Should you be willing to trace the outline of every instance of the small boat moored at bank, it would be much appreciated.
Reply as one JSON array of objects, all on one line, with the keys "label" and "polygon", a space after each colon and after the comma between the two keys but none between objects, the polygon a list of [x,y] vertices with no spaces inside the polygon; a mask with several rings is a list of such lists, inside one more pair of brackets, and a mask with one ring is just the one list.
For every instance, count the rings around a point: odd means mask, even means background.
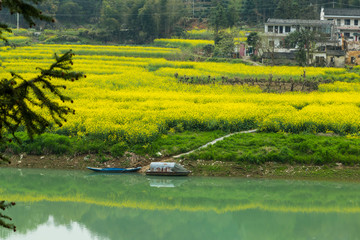
[{"label": "small boat moored at bank", "polygon": [[99,168],[87,167],[88,169],[96,172],[109,173],[120,173],[135,172],[140,170],[141,168],[142,167],[130,168]]},{"label": "small boat moored at bank", "polygon": [[188,170],[181,165],[177,163],[173,162],[152,162],[150,165],[150,169],[146,171],[146,175],[167,176],[187,176],[188,174],[192,172]]}]

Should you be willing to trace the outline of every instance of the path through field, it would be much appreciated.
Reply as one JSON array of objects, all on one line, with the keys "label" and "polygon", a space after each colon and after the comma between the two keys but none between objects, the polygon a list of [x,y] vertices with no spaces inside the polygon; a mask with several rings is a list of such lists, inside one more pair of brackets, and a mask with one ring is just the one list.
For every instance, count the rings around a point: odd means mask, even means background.
[{"label": "path through field", "polygon": [[257,129],[252,129],[254,130],[249,130],[240,132],[232,133],[222,137],[216,139],[198,148],[191,151],[174,156],[172,157],[174,158],[178,158],[182,156],[187,155],[197,150],[207,147],[207,146],[215,144],[215,143],[224,139],[233,135],[243,133],[253,133],[257,131]]}]

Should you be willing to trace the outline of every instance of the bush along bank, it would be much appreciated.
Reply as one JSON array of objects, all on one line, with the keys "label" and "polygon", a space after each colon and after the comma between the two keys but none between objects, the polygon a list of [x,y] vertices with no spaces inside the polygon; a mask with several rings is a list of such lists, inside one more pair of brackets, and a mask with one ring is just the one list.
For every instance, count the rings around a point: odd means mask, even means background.
[{"label": "bush along bank", "polygon": [[151,142],[137,142],[137,143],[122,141],[109,141],[106,137],[99,135],[89,135],[81,137],[74,137],[52,133],[45,133],[31,140],[25,132],[19,132],[15,134],[19,141],[13,140],[0,148],[0,152],[8,154],[15,154],[26,153],[30,155],[44,155],[48,154],[61,155],[98,154],[100,155],[109,154],[113,157],[120,157],[124,156],[125,152],[132,152],[138,155],[156,157],[164,157],[178,154],[192,150],[226,134],[224,131],[208,131],[196,132],[179,130],[171,129],[166,135],[164,134]]},{"label": "bush along bank", "polygon": [[[238,163],[261,164],[268,162],[274,162],[286,164],[310,164],[314,165],[335,164],[339,163],[350,166],[355,165],[360,163],[360,137],[357,135],[339,136],[331,133],[325,134],[299,134],[277,133],[247,133],[245,134],[236,134],[214,144],[196,151],[188,155],[184,155],[181,159],[193,161],[201,159],[206,160]],[[31,140],[27,137],[26,133],[22,132],[16,133],[21,142],[12,141],[0,150],[8,154],[16,154],[25,153],[35,155],[54,154],[58,155],[101,154],[108,154],[115,158],[124,156],[125,152],[131,152],[142,156],[159,157],[169,157],[195,149],[215,139],[228,134],[223,131],[196,132],[190,131],[174,132],[162,135],[151,142],[133,144],[126,142],[118,142],[105,140],[98,136],[90,136],[79,138],[72,137],[50,133],[46,133]]]}]

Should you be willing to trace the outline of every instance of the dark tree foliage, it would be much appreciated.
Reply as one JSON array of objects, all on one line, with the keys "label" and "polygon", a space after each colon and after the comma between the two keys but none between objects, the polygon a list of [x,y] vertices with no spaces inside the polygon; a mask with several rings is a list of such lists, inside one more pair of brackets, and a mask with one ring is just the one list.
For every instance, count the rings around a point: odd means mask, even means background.
[{"label": "dark tree foliage", "polygon": [[298,31],[296,31],[289,34],[285,39],[285,45],[288,47],[292,47],[292,48],[296,46],[297,48],[296,58],[299,65],[308,65],[310,62],[310,53],[313,47],[318,40],[319,42],[321,38],[319,36],[316,32],[305,29],[301,29]]},{"label": "dark tree foliage", "polygon": [[247,40],[248,45],[253,46],[253,47],[257,46],[260,40],[260,36],[259,36],[258,32],[252,32],[248,35]]},{"label": "dark tree foliage", "polygon": [[[12,141],[7,137],[10,133],[16,140],[15,133],[20,126],[24,126],[28,134],[31,138],[36,134],[42,134],[53,122],[61,126],[62,122],[66,120],[65,116],[70,113],[74,113],[76,111],[64,105],[59,104],[53,97],[57,98],[64,102],[72,102],[72,100],[60,91],[67,87],[64,85],[54,85],[50,80],[54,78],[73,81],[85,76],[81,73],[71,71],[73,63],[72,58],[74,54],[70,51],[61,56],[55,55],[55,62],[48,68],[44,69],[38,68],[40,72],[38,76],[32,79],[26,79],[12,71],[10,79],[0,79],[0,145],[4,144],[8,141]],[[51,17],[43,15],[33,4],[38,4],[42,0],[0,0],[0,11],[7,9],[11,13],[20,13],[28,23],[30,27],[35,26],[35,20],[53,21]],[[16,231],[16,226],[4,221],[8,220],[13,220],[8,216],[0,213],[0,226]],[[0,23],[0,40],[8,41],[2,34],[4,31],[11,32],[7,24]],[[15,204],[14,202],[8,203],[2,200],[0,202],[0,209],[4,211]],[[46,113],[39,113],[34,110],[35,107],[42,108]],[[0,153],[0,163],[9,160]]]},{"label": "dark tree foliage", "polygon": [[227,17],[224,4],[223,1],[218,0],[214,0],[213,3],[213,7],[211,11],[209,22],[210,27],[214,30],[214,41],[215,45],[218,45],[219,41],[221,38],[219,35],[219,31],[227,27],[228,25]]},{"label": "dark tree foliage", "polygon": [[248,45],[253,47],[255,52],[258,48],[261,43],[261,38],[258,33],[259,32],[251,32],[248,36],[246,41]]},{"label": "dark tree foliage", "polygon": [[278,3],[274,13],[276,17],[276,18],[285,19],[296,19],[298,14],[298,5],[296,1],[294,0],[279,0],[279,3]]},{"label": "dark tree foliage", "polygon": [[256,13],[257,10],[256,5],[254,0],[245,0],[243,5],[242,14],[242,20],[247,23],[249,24],[253,24],[257,22],[257,18]]},{"label": "dark tree foliage", "polygon": [[183,1],[171,0],[103,0],[101,6],[101,13],[99,27],[106,30],[102,32],[101,37],[107,41],[116,41],[134,43],[147,43],[156,38],[170,37],[175,33],[185,20],[189,12],[186,12],[186,6]]},{"label": "dark tree foliage", "polygon": [[244,0],[243,3],[241,12],[241,16],[240,16],[242,21],[247,24],[250,25],[262,24],[264,22],[269,18],[275,17],[274,14],[275,8],[276,10],[278,0]]},{"label": "dark tree foliage", "polygon": [[214,50],[214,56],[217,57],[227,58],[232,57],[232,54],[235,46],[234,41],[234,37],[232,34],[222,31],[220,31],[217,36],[216,42]]}]

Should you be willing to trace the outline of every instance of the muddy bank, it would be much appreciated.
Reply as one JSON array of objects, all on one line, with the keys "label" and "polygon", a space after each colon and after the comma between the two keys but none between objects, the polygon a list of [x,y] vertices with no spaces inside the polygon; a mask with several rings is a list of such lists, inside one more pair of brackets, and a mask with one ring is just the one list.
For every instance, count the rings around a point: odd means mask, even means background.
[{"label": "muddy bank", "polygon": [[339,164],[318,166],[314,165],[299,165],[281,164],[272,162],[259,165],[255,164],[214,161],[208,161],[200,160],[194,161],[169,158],[153,158],[136,155],[132,153],[126,153],[124,158],[114,158],[108,155],[99,156],[90,154],[86,155],[65,156],[47,155],[37,156],[39,155],[28,155],[24,154],[8,156],[11,160],[11,164],[2,164],[1,167],[22,168],[64,169],[65,170],[85,170],[87,166],[96,167],[142,167],[140,173],[144,173],[148,169],[149,165],[152,161],[172,161],[179,162],[192,172],[191,176],[219,176],[240,177],[263,178],[307,179],[322,180],[333,180],[356,181],[360,181],[360,166],[346,166]]}]

